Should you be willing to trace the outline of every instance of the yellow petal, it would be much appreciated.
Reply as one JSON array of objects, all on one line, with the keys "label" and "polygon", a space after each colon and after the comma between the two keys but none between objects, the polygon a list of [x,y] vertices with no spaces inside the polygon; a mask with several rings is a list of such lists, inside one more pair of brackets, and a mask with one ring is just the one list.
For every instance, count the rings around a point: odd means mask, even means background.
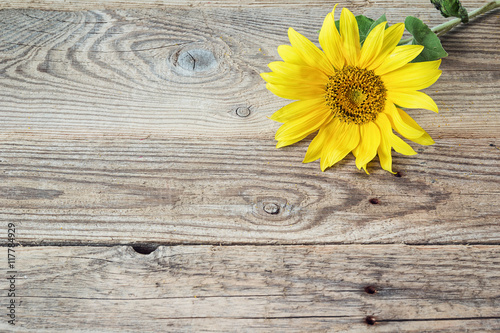
[{"label": "yellow petal", "polygon": [[324,53],[310,41],[305,37],[299,33],[294,30],[293,28],[289,28],[288,33],[289,38],[291,43],[293,47],[297,49],[301,56],[304,60],[309,66],[318,68],[326,74],[329,75],[333,74],[333,67]]},{"label": "yellow petal", "polygon": [[420,45],[404,45],[402,46],[397,46],[394,50],[384,61],[379,67],[374,70],[375,74],[379,76],[402,67],[408,63],[420,54],[424,47]]},{"label": "yellow petal", "polygon": [[297,100],[317,99],[320,96],[324,96],[325,92],[325,87],[303,85],[293,86],[278,85],[269,83],[267,83],[266,88],[277,96],[288,99]]},{"label": "yellow petal", "polygon": [[274,113],[270,118],[272,120],[284,123],[285,121],[293,119],[302,117],[308,113],[309,113],[311,109],[315,109],[324,104],[325,100],[323,96],[319,98],[293,102],[286,105]]},{"label": "yellow petal", "polygon": [[413,139],[409,139],[412,141],[421,145],[431,145],[435,143],[435,141],[431,138],[429,134],[425,132],[421,137]]},{"label": "yellow petal", "polygon": [[319,127],[324,123],[331,120],[332,116],[327,107],[319,107],[315,109],[311,109],[309,113],[299,118],[285,122],[278,130],[276,133],[275,138],[278,142],[278,148],[284,146],[281,142],[286,142],[289,144],[294,143],[301,140],[310,134],[318,130]]},{"label": "yellow petal", "polygon": [[[399,133],[403,136],[408,139],[413,139],[421,137],[425,132],[420,126],[414,127],[409,124],[402,119],[401,114],[394,104],[388,100],[385,107],[385,111],[390,121],[393,128]],[[404,113],[411,119],[403,110],[400,111]]]},{"label": "yellow petal", "polygon": [[359,126],[354,124],[348,124],[341,121],[334,131],[324,146],[321,155],[320,167],[322,171],[340,161],[358,145],[360,139],[359,130]]},{"label": "yellow petal", "polygon": [[353,14],[347,8],[343,8],[341,13],[340,22],[340,33],[342,38],[343,44],[343,53],[346,60],[347,64],[353,66],[357,66],[360,54],[360,43],[358,25],[356,20]]},{"label": "yellow petal", "polygon": [[360,170],[363,166],[366,172],[366,167],[367,163],[371,161],[375,157],[377,153],[377,149],[380,143],[380,131],[378,127],[372,121],[367,123],[359,126],[360,132],[360,142],[357,147],[355,155],[356,157],[356,165]]},{"label": "yellow petal", "polygon": [[310,131],[312,132],[305,133],[301,136],[293,139],[288,140],[284,140],[278,141],[277,145],[276,143],[276,148],[280,148],[291,145],[306,138],[309,134],[313,133],[315,131]]},{"label": "yellow petal", "polygon": [[[282,76],[279,75],[273,72],[268,72],[264,73],[260,73],[260,75],[264,81],[265,81],[272,84],[286,85],[287,83],[291,83],[291,80],[288,80]],[[297,86],[297,80],[293,80],[293,84]]]},{"label": "yellow petal", "polygon": [[321,95],[325,95],[325,89],[327,81],[321,81],[323,80],[308,82],[310,81],[304,81],[291,78],[288,79],[278,74],[273,72],[269,73],[261,73],[261,77],[270,84],[280,86],[285,86],[291,89],[306,90],[310,88],[314,88],[318,89],[322,91]]},{"label": "yellow petal", "polygon": [[335,125],[339,122],[334,120],[324,124],[319,130],[318,134],[316,136],[312,141],[309,146],[303,161],[303,163],[308,163],[316,160],[320,158],[323,147],[326,141],[330,137]]},{"label": "yellow petal", "polygon": [[380,144],[377,150],[381,167],[385,170],[393,173],[392,168],[392,155],[391,153],[392,147],[390,138],[393,134],[390,122],[389,121],[385,114],[379,114],[376,119],[374,123],[378,126],[381,135]]},{"label": "yellow petal", "polygon": [[387,22],[382,22],[375,27],[369,34],[366,39],[361,50],[358,66],[362,68],[365,68],[375,60],[377,59],[383,44],[384,32],[385,27]]},{"label": "yellow petal", "polygon": [[[280,76],[285,80],[289,81],[293,80],[300,81],[304,81],[309,83],[326,85],[328,81],[328,76],[321,71],[313,67],[299,65],[278,61],[276,62],[272,62],[268,65],[271,70],[276,74]],[[266,80],[266,78],[264,78],[267,82],[274,83]],[[285,83],[278,83],[281,84],[287,84]]]},{"label": "yellow petal", "polygon": [[440,76],[442,71],[437,69],[441,62],[441,60],[415,63],[410,63],[398,69],[382,75],[381,77],[387,90],[399,91],[412,90],[418,90],[426,88],[433,84]]},{"label": "yellow petal", "polygon": [[396,135],[392,134],[390,138],[390,144],[392,145],[396,152],[406,155],[413,155],[418,154],[413,150],[414,149]]},{"label": "yellow petal", "polygon": [[337,5],[336,4],[332,12],[327,14],[324,20],[319,36],[319,42],[327,57],[333,66],[337,69],[341,69],[345,62],[344,58],[342,54],[342,43],[340,35],[335,25],[334,13]]},{"label": "yellow petal", "polygon": [[[329,78],[317,77],[313,80],[309,80],[305,78],[302,78],[298,76],[294,77],[293,76],[287,77],[280,74],[273,72],[268,73],[261,73],[260,76],[267,82],[273,84],[288,86],[307,86],[307,85],[320,87],[324,90]],[[314,73],[312,71],[310,77],[314,77]]]},{"label": "yellow petal", "polygon": [[418,91],[407,91],[403,92],[397,91],[392,91],[388,90],[387,93],[387,99],[391,101],[395,104],[402,107],[413,108],[420,108],[427,109],[433,111],[437,113],[438,109],[436,103],[429,96],[422,92]]},{"label": "yellow petal", "polygon": [[277,50],[278,50],[278,53],[283,60],[288,63],[299,65],[307,65],[307,63],[302,59],[301,55],[297,50],[297,49],[289,45],[280,45]]},{"label": "yellow petal", "polygon": [[398,112],[400,115],[403,122],[412,127],[421,130],[422,134],[420,137],[414,138],[407,138],[411,140],[413,140],[412,141],[422,145],[431,145],[435,143],[433,139],[422,128],[404,111],[398,108]]},{"label": "yellow petal", "polygon": [[392,53],[400,40],[404,32],[404,23],[398,23],[386,29],[384,32],[383,42],[382,47],[376,59],[369,65],[367,67],[368,70],[373,70],[382,64],[386,59],[390,53]]}]

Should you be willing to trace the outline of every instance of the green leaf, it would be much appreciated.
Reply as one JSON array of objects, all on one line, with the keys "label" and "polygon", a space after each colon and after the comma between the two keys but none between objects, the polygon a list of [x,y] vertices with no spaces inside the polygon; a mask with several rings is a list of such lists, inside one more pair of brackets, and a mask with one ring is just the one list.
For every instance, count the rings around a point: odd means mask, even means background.
[{"label": "green leaf", "polygon": [[430,28],[418,18],[412,16],[408,16],[405,20],[405,26],[408,31],[412,34],[413,38],[409,44],[414,45],[421,45],[425,47],[420,54],[411,62],[419,62],[436,60],[447,56],[448,55],[442,46],[440,41],[436,34],[430,30]]},{"label": "green leaf", "polygon": [[[362,46],[366,38],[373,29],[378,25],[383,22],[387,22],[387,20],[385,15],[384,13],[381,17],[374,21],[372,19],[372,23],[366,32],[366,36],[365,34],[362,39],[361,35],[361,31],[360,34],[360,41]],[[386,30],[388,28],[388,24],[386,24],[385,27]]]},{"label": "green leaf", "polygon": [[[387,22],[387,20],[385,15],[384,13],[381,17],[374,21],[370,27],[369,32],[379,24],[383,22]],[[388,27],[388,26],[386,23],[385,29],[389,28]]]},{"label": "green leaf", "polygon": [[[362,46],[366,38],[369,34],[373,28],[382,22],[387,21],[384,13],[379,19],[375,20],[374,20],[363,15],[361,15],[355,16],[356,21],[357,21],[360,39],[360,45]],[[340,20],[336,20],[335,23],[338,30],[340,30]],[[386,24],[386,28],[388,27]]]},{"label": "green leaf", "polygon": [[467,10],[461,5],[460,0],[430,0],[431,3],[441,12],[442,16],[446,17],[446,18],[451,16],[460,18],[462,23],[467,23],[469,20]]},{"label": "green leaf", "polygon": [[371,25],[373,24],[374,20],[367,17],[363,15],[359,15],[355,17],[358,25],[359,34],[360,38],[360,45],[362,46],[370,30]]}]

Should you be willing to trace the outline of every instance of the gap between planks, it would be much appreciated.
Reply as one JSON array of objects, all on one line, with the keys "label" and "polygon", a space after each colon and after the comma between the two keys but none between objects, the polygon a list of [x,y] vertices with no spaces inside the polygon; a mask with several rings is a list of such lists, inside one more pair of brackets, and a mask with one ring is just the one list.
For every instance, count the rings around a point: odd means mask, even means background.
[{"label": "gap between planks", "polygon": [[[300,247],[305,246],[388,246],[394,245],[413,246],[431,247],[429,248],[451,246],[500,246],[499,242],[435,242],[437,243],[421,242],[389,243],[377,242],[364,243],[334,242],[295,243],[285,242],[256,243],[248,242],[182,242],[183,243],[174,242],[148,243],[150,242],[130,243],[88,243],[82,244],[71,242],[20,242],[16,241],[16,246],[23,247],[63,247],[91,247],[101,248],[105,247],[126,246],[133,248],[136,252],[145,254],[142,251],[149,253],[153,252],[158,248],[163,246],[170,247],[197,246],[220,246],[229,247],[252,246],[258,247],[275,246],[296,246]],[[0,248],[8,247],[7,243],[1,243]]]}]

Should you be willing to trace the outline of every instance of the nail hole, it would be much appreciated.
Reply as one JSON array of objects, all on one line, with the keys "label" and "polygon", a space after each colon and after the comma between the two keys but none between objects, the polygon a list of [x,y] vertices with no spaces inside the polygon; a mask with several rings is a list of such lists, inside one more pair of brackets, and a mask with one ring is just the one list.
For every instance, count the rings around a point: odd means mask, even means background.
[{"label": "nail hole", "polygon": [[263,208],[266,213],[274,215],[278,214],[280,212],[280,208],[277,204],[273,203],[265,203]]},{"label": "nail hole", "polygon": [[379,199],[375,198],[371,198],[373,199],[369,199],[369,201],[370,203],[375,205],[380,203]]},{"label": "nail hole", "polygon": [[398,171],[395,175],[394,173],[394,176],[399,178],[402,177],[402,173]]},{"label": "nail hole", "polygon": [[138,245],[133,245],[132,248],[135,252],[140,253],[138,254],[148,255],[156,250],[158,247],[157,245],[149,244],[136,244]]},{"label": "nail hole", "polygon": [[369,294],[374,294],[378,291],[377,290],[374,286],[366,286],[364,289],[365,292]]},{"label": "nail hole", "polygon": [[251,112],[249,108],[247,107],[238,107],[236,110],[236,115],[238,115],[240,117],[247,117],[249,116]]},{"label": "nail hole", "polygon": [[375,325],[376,321],[375,317],[373,316],[366,316],[365,319],[365,323],[369,325]]}]

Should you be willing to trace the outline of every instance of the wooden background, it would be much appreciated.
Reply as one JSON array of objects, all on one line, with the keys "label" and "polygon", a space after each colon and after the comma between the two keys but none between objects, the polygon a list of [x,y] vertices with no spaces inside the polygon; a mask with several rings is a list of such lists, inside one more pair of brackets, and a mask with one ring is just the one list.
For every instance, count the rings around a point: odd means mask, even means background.
[{"label": "wooden background", "polygon": [[[442,61],[442,78],[427,91],[440,107],[440,114],[414,109],[409,113],[436,141],[435,146],[415,146],[418,156],[393,155],[395,176],[382,170],[376,160],[369,164],[370,176],[356,169],[352,156],[322,174],[317,163],[301,164],[310,139],[290,147],[275,150],[274,134],[279,125],[266,118],[288,102],[268,93],[259,73],[267,71],[267,63],[278,60],[277,45],[286,44],[289,25],[316,42],[323,19],[334,5],[329,1],[168,1],[14,0],[0,3],[0,207],[2,259],[2,332],[286,332],[498,332],[500,327],[500,171],[500,106],[500,10],[496,10],[454,30],[440,39],[450,55]],[[390,24],[401,22],[408,14],[419,17],[432,27],[445,21],[428,1],[358,0],[340,3],[356,13],[376,18],[385,12]],[[16,326],[7,323],[7,223],[16,225]],[[462,1],[470,11],[487,1]]]}]

